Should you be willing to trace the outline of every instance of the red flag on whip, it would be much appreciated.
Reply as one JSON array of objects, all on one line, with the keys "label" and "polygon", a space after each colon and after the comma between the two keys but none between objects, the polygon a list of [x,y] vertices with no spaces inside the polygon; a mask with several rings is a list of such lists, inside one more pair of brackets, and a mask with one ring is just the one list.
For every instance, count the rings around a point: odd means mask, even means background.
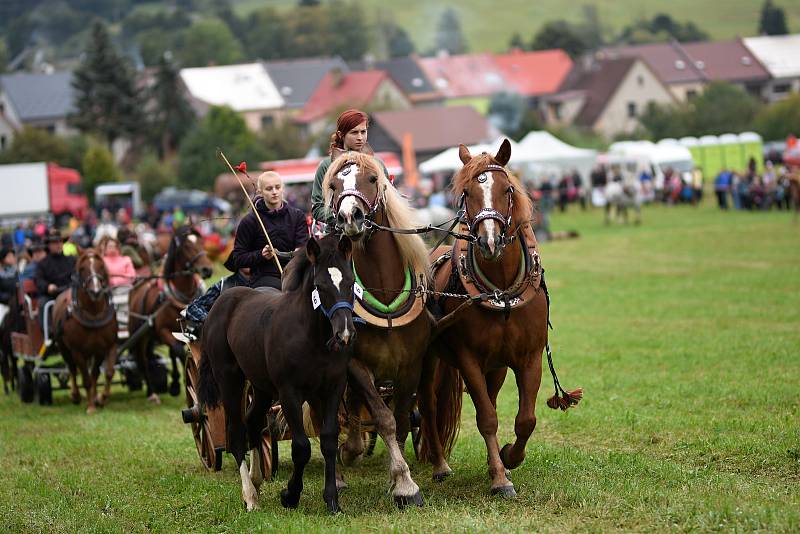
[{"label": "red flag on whip", "polygon": [[233,168],[235,169],[235,170],[243,173],[247,173],[247,167],[246,162],[242,161],[240,164]]}]

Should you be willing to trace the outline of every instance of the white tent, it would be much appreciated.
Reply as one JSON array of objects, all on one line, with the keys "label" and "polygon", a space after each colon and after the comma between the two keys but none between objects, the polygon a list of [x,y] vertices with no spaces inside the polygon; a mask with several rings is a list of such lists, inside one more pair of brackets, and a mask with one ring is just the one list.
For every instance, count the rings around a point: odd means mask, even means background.
[{"label": "white tent", "polygon": [[584,185],[588,183],[589,175],[596,161],[597,151],[590,149],[577,148],[562,141],[548,132],[544,131],[531,131],[519,142],[520,158],[523,163],[523,174],[527,177],[536,181],[543,176],[550,176],[558,179],[563,174],[577,170],[583,179]]},{"label": "white tent", "polygon": [[[462,163],[458,155],[459,147],[451,147],[420,164],[418,169],[424,174],[429,174],[437,172],[454,172],[462,167]],[[492,154],[496,154],[505,137],[500,137],[490,144],[481,144],[468,146],[470,153],[475,155],[485,152]],[[511,159],[509,166],[515,166],[520,165],[520,161],[521,151],[517,143],[510,139],[511,147]]]}]

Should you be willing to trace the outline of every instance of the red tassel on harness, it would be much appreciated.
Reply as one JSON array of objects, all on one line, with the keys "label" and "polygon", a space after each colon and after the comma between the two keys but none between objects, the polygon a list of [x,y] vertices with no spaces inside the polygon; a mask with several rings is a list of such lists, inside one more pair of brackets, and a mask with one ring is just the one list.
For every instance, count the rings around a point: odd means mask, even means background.
[{"label": "red tassel on harness", "polygon": [[583,394],[582,388],[578,388],[570,392],[562,391],[551,397],[547,401],[547,406],[553,409],[560,409],[564,411],[573,406],[577,405],[582,398]]},{"label": "red tassel on harness", "polygon": [[233,169],[239,172],[245,173],[247,172],[247,168],[246,161],[245,163],[244,161],[235,167]]}]

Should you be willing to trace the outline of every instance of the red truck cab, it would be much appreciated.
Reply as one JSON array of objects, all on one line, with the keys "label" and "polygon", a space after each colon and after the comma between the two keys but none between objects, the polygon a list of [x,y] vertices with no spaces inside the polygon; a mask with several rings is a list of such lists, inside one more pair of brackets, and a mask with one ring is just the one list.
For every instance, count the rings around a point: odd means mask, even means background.
[{"label": "red truck cab", "polygon": [[49,194],[51,212],[57,217],[69,213],[80,219],[84,217],[88,210],[88,200],[83,191],[81,180],[81,176],[76,170],[62,167],[52,163],[47,163]]}]

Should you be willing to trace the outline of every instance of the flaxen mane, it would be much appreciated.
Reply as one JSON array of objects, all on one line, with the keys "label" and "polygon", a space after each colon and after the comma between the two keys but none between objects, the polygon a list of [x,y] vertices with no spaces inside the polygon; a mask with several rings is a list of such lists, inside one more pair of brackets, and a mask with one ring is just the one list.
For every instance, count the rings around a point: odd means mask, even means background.
[{"label": "flaxen mane", "polygon": [[[458,198],[464,190],[468,189],[473,178],[482,172],[489,164],[500,165],[490,154],[484,153],[473,156],[471,160],[464,165],[453,177],[451,187],[454,197]],[[512,221],[517,225],[521,224],[526,221],[530,221],[533,214],[533,204],[526,190],[519,179],[506,169],[508,178],[514,188],[513,201],[513,213]],[[505,208],[496,206],[500,211],[505,212]]]},{"label": "flaxen mane", "polygon": [[[382,167],[373,156],[357,152],[346,152],[333,161],[327,171],[322,185],[327,206],[331,206],[333,191],[330,186],[330,182],[347,163],[356,163],[360,169],[366,169],[368,173],[375,174],[378,178],[379,200],[382,204],[390,226],[394,228],[413,228],[417,226],[415,211],[390,182],[383,172]],[[427,250],[423,240],[418,235],[400,234],[395,233],[393,236],[404,261],[412,270],[416,276],[423,275],[424,279],[423,283],[427,283],[429,275],[429,267]],[[360,242],[354,242],[354,248],[362,246]]]}]

